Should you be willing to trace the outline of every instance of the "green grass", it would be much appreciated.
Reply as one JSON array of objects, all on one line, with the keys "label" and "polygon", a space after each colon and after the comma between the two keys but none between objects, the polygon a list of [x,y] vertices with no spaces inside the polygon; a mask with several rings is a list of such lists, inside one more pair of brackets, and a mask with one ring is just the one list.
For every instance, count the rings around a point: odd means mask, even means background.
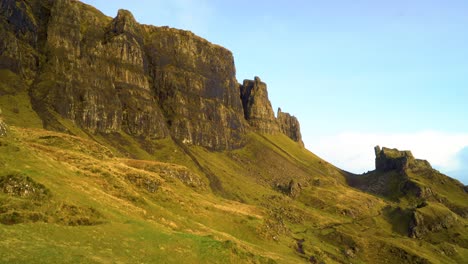
[{"label": "green grass", "polygon": [[[451,229],[428,234],[421,240],[408,238],[405,232],[411,219],[409,211],[395,211],[398,203],[361,192],[347,186],[343,172],[281,135],[250,134],[246,139],[246,146],[238,150],[215,152],[193,146],[188,148],[192,156],[187,156],[183,150],[169,139],[152,141],[145,151],[140,141],[123,134],[117,138],[85,134],[81,137],[33,128],[21,128],[13,126],[8,137],[0,138],[0,177],[19,174],[34,182],[33,186],[44,186],[50,195],[40,201],[0,192],[0,218],[8,219],[16,211],[20,220],[1,227],[0,236],[5,238],[0,243],[0,263],[48,263],[60,261],[66,263],[132,263],[136,262],[189,263],[306,263],[311,258],[328,263],[384,263],[400,263],[405,260],[456,263],[466,257],[466,220],[459,217]],[[428,206],[417,209],[425,218],[435,220],[452,212],[442,204],[431,202]],[[292,178],[302,185],[299,195],[293,198],[281,192],[277,184],[287,184]],[[219,179],[224,193],[218,196],[210,190],[207,171]],[[60,119],[76,135],[83,135],[73,124]],[[135,159],[128,158],[126,153],[136,149]],[[298,248],[297,240],[303,240],[301,253]],[[189,184],[188,176],[199,185]]]}]

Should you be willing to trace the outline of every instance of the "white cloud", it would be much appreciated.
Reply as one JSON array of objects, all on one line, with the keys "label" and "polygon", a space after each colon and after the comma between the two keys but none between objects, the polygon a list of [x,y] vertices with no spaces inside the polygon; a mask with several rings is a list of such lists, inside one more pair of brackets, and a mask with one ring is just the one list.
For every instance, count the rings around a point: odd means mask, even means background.
[{"label": "white cloud", "polygon": [[449,133],[433,131],[422,131],[424,132],[406,133],[383,134],[375,133],[363,133],[349,132],[317,138],[308,141],[307,148],[324,159],[341,168],[354,173],[360,173],[374,169],[374,146],[378,145],[403,150],[411,150],[413,154],[416,158],[428,160],[432,166],[444,172],[448,172],[458,170],[462,165],[457,157],[458,152],[468,145],[468,133]]}]

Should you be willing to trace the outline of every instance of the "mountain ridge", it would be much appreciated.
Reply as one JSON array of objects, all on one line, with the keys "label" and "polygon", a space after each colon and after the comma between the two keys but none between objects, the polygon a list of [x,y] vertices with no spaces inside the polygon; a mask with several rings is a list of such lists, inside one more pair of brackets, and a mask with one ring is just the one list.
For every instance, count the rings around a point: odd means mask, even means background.
[{"label": "mountain ridge", "polygon": [[360,175],[355,175],[337,168],[304,148],[298,119],[278,108],[276,117],[268,97],[267,85],[258,77],[238,83],[235,77],[234,59],[231,52],[188,31],[139,24],[128,10],[119,10],[115,18],[107,17],[93,7],[74,0],[0,0],[0,149],[0,263],[107,263],[111,262],[136,263],[461,263],[468,258],[468,193],[461,183],[433,169],[429,162],[416,159],[410,151],[376,147],[376,170]]},{"label": "mountain ridge", "polygon": [[[55,120],[51,119],[50,110],[70,120],[92,133],[111,133],[121,130],[132,136],[140,136],[154,138],[165,138],[170,134],[182,142],[222,150],[240,146],[239,138],[248,130],[257,129],[267,133],[280,133],[278,121],[274,116],[266,91],[266,85],[258,80],[263,85],[250,87],[252,96],[249,102],[255,102],[242,110],[242,86],[235,78],[235,69],[232,53],[223,47],[212,44],[188,31],[138,24],[129,11],[121,9],[115,18],[109,19],[102,14],[98,16],[85,5],[76,1],[25,1],[19,6],[13,1],[2,1],[8,26],[22,35],[16,36],[7,33],[3,46],[15,39],[23,40],[24,46],[20,45],[16,51],[3,51],[3,60],[27,69],[26,64],[35,64],[19,75],[33,82],[29,87],[33,106],[47,127],[54,129],[65,129]],[[265,112],[265,122],[272,123],[269,127],[244,119],[252,109]],[[293,133],[300,135],[298,127],[292,128],[287,119],[282,125],[284,131],[296,130]],[[45,15],[46,25],[40,25],[34,21]],[[31,7],[42,4],[42,13]],[[2,67],[15,73],[15,66]],[[42,36],[37,32],[46,32],[46,36]]]}]

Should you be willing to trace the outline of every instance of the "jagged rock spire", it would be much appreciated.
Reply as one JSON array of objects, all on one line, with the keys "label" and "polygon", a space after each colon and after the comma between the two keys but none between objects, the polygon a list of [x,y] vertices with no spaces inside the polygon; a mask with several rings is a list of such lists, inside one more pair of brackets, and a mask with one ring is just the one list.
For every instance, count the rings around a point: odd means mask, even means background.
[{"label": "jagged rock spire", "polygon": [[255,128],[260,132],[265,133],[272,133],[279,132],[279,128],[275,118],[273,110],[270,102],[268,96],[267,86],[260,78],[256,76],[253,80],[244,80],[242,85],[240,87],[240,98],[241,98],[244,111],[244,116],[251,126]]}]

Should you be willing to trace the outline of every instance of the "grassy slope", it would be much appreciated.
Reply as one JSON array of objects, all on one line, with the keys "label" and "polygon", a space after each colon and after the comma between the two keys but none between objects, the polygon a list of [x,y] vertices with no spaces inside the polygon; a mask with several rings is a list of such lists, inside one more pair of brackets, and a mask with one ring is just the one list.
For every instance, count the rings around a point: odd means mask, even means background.
[{"label": "grassy slope", "polygon": [[[119,261],[126,262],[142,261],[149,262],[157,260],[175,262],[185,261],[194,262],[207,261],[216,262],[226,258],[236,263],[247,257],[261,260],[260,255],[267,253],[235,238],[222,230],[213,230],[209,223],[215,219],[229,218],[222,223],[234,229],[242,228],[245,233],[250,233],[249,228],[261,219],[261,212],[249,206],[222,200],[212,195],[206,190],[186,186],[179,181],[153,172],[136,169],[126,164],[128,160],[101,154],[108,153],[105,148],[93,142],[62,134],[34,129],[23,129],[12,127],[10,137],[2,139],[2,175],[8,175],[14,172],[19,172],[46,186],[53,195],[38,205],[32,202],[26,206],[4,207],[3,216],[13,211],[20,212],[19,224],[2,226],[1,258],[3,262],[19,262],[31,261],[38,258],[46,264],[59,260],[93,262]],[[56,217],[53,213],[61,209],[63,204],[71,205],[81,208],[92,208],[100,214],[99,223],[88,226],[70,226],[66,220],[76,216],[76,211]],[[152,193],[136,181],[132,181],[132,176],[151,180],[157,183],[157,191]],[[28,219],[28,212],[37,212],[46,215],[46,222]],[[14,197],[1,193],[2,200],[8,205]],[[173,166],[174,173],[184,168],[180,166]],[[80,216],[84,218],[90,217],[85,212]]]},{"label": "grassy slope", "polygon": [[[269,135],[249,134],[245,148],[227,152],[211,152],[199,147],[181,148],[171,140],[142,141],[121,133],[109,135],[90,135],[78,128],[71,122],[56,116],[57,123],[74,136],[42,130],[42,122],[31,108],[26,86],[14,73],[2,71],[3,89],[14,86],[15,90],[0,97],[4,120],[11,125],[10,137],[0,139],[0,178],[17,173],[44,185],[51,193],[50,198],[40,201],[0,193],[0,219],[5,223],[15,222],[20,224],[1,226],[0,261],[8,263],[35,262],[39,259],[45,263],[58,261],[99,263],[114,262],[153,262],[157,260],[167,262],[261,262],[295,263],[308,260],[312,256],[327,263],[381,263],[388,259],[396,264],[411,259],[418,262],[418,257],[436,262],[453,263],[468,257],[468,249],[450,243],[451,235],[467,240],[466,220],[460,218],[450,232],[437,232],[428,236],[426,240],[434,244],[407,238],[408,215],[390,210],[398,205],[395,201],[376,197],[348,187],[345,181],[346,174],[293,142],[284,135]],[[456,205],[464,205],[464,195],[450,189],[448,184],[433,184],[447,179],[438,176],[410,175],[422,185],[430,187]],[[282,192],[292,179],[301,185],[300,194],[293,198]],[[444,215],[444,209],[437,205],[421,210],[423,216]],[[212,194],[206,170],[222,184],[216,195]],[[158,191],[150,191],[155,185]]]},{"label": "grassy slope", "polygon": [[[456,240],[467,239],[467,219],[458,218],[449,232],[435,232],[420,240],[407,238],[408,217],[404,208],[401,212],[394,209],[401,205],[392,199],[370,195],[347,186],[344,173],[298,145],[283,135],[268,135],[249,134],[245,148],[227,152],[210,152],[198,147],[182,148],[169,139],[148,142],[133,138],[123,133],[108,135],[91,135],[79,129],[70,121],[54,115],[58,127],[75,136],[42,130],[42,122],[29,103],[28,84],[9,70],[0,70],[0,104],[4,119],[11,127],[10,135],[0,140],[0,220],[0,263],[155,263],[242,263],[268,262],[289,263],[308,262],[311,258],[328,263],[446,263],[461,263],[468,258],[468,250],[456,244]],[[410,175],[423,186],[428,186],[457,206],[466,205],[466,197],[446,184],[434,185],[434,179],[423,175]],[[439,203],[431,203],[417,211],[430,221],[452,213]],[[8,192],[3,179],[18,179],[22,197]],[[89,6],[86,14],[97,19],[107,23],[111,19]],[[284,191],[292,179],[301,186],[300,191],[291,197]],[[49,194],[38,198],[34,193],[42,188]],[[83,22],[82,32],[90,31],[90,26]],[[217,196],[210,189],[210,180],[215,188]],[[442,181],[447,179],[436,175],[435,180]]]},{"label": "grassy slope", "polygon": [[[207,178],[196,167],[173,142],[158,142],[162,153],[174,155],[171,159],[182,165],[171,165],[157,155],[147,155],[165,162],[124,159],[121,154],[91,140],[39,129],[12,127],[10,136],[1,139],[0,155],[2,176],[20,173],[43,185],[50,190],[51,196],[43,201],[32,201],[27,198],[0,194],[3,206],[0,214],[3,218],[17,211],[17,225],[1,225],[0,262],[16,263],[41,261],[48,263],[57,261],[98,263],[115,262],[152,262],[156,261],[193,263],[202,262],[267,262],[290,263],[305,262],[312,256],[327,263],[382,263],[387,259],[393,263],[402,263],[406,259],[427,259],[436,262],[452,263],[467,256],[467,250],[450,244],[433,245],[413,239],[394,231],[395,227],[382,212],[389,202],[347,187],[344,183],[343,173],[282,135],[270,136],[250,134],[245,148],[228,152],[210,152],[198,147],[189,148],[199,164],[208,169],[221,181],[224,199],[211,193]],[[293,178],[302,185],[301,193],[294,198],[282,193],[277,186],[286,184]],[[444,247],[456,250],[455,260],[440,254]],[[182,176],[191,172],[189,182]],[[33,218],[32,214],[41,214],[41,219]],[[303,241],[300,251],[297,240]]]}]

